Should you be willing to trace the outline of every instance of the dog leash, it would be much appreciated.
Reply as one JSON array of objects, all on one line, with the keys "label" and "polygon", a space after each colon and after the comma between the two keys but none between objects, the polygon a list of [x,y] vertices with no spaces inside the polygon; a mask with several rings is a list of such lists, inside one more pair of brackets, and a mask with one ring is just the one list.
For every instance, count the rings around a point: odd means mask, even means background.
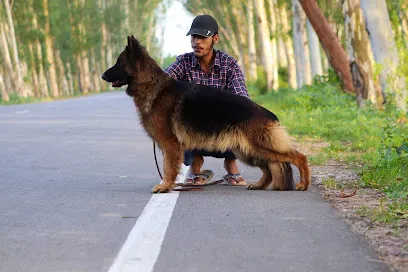
[{"label": "dog leash", "polygon": [[163,180],[163,178],[158,164],[156,152],[156,145],[154,140],[153,143],[154,156],[157,169],[158,172],[161,179]]},{"label": "dog leash", "polygon": [[[179,191],[187,191],[200,190],[204,189],[204,187],[212,185],[215,185],[223,182],[223,180],[219,180],[201,185],[192,185],[181,183],[177,183],[174,185],[179,186],[183,188],[176,188],[172,190]],[[153,141],[153,145],[154,157],[157,170],[160,177],[163,181],[163,177],[161,173],[157,158],[156,147],[155,141]]]}]

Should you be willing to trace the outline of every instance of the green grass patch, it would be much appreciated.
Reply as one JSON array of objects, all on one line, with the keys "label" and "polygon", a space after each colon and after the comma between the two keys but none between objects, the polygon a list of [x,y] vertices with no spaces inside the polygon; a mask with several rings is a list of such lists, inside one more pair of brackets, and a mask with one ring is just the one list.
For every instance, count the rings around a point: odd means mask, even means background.
[{"label": "green grass patch", "polygon": [[[330,143],[318,154],[310,157],[309,161],[313,164],[323,164],[330,159],[341,160],[358,169],[361,177],[359,186],[379,189],[387,195],[389,201],[383,208],[382,212],[377,211],[375,218],[381,221],[388,222],[393,218],[401,218],[403,214],[408,213],[408,126],[404,119],[408,115],[400,113],[393,105],[388,105],[384,111],[379,111],[371,105],[367,105],[362,109],[357,108],[355,98],[342,92],[337,85],[326,82],[317,82],[313,85],[304,87],[297,90],[286,88],[281,89],[277,92],[265,94],[256,94],[256,88],[252,86],[251,92],[253,100],[274,112],[280,120],[282,125],[288,128],[289,132],[299,140],[306,139],[320,140]],[[330,181],[326,181],[330,186],[334,186]]]}]

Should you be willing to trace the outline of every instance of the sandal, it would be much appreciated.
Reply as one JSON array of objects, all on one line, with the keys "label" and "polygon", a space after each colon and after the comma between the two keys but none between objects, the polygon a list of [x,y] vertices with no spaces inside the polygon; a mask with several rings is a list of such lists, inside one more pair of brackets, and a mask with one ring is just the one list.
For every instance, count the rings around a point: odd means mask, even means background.
[{"label": "sandal", "polygon": [[247,183],[240,174],[241,173],[236,173],[238,174],[228,174],[223,177],[223,180],[228,184],[226,185],[237,186],[246,186],[247,184]]},{"label": "sandal", "polygon": [[[186,179],[185,184],[191,185],[195,185],[200,186],[205,185],[214,175],[213,171],[209,170],[204,170],[197,174],[189,174]],[[204,180],[203,181],[199,183],[196,183],[196,178],[200,178]]]}]

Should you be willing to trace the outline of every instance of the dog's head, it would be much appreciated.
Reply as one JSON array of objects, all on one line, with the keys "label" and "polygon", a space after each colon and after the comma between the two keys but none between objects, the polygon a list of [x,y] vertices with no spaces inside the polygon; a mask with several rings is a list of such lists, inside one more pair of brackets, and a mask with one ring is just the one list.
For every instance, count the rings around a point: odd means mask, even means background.
[{"label": "dog's head", "polygon": [[[143,49],[133,35],[130,37],[128,37],[128,43],[125,49],[119,56],[114,66],[113,66],[103,73],[102,78],[104,80],[111,83],[113,87],[119,87],[130,84],[137,76],[137,63],[138,59],[143,53]],[[128,90],[127,91],[128,95],[133,96]]]}]

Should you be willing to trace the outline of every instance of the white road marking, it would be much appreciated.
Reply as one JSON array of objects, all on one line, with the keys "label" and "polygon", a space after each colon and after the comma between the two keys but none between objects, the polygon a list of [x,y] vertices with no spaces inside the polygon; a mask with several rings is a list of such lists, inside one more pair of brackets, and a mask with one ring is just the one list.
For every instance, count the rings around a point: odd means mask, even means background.
[{"label": "white road marking", "polygon": [[29,112],[29,110],[23,110],[19,111],[16,111],[16,114],[24,114]]},{"label": "white road marking", "polygon": [[[127,239],[122,247],[115,260],[108,272],[136,272],[140,271],[147,272],[153,271],[156,262],[159,255],[166,231],[178,198],[179,192],[174,191],[166,194],[154,194],[149,201],[129,234]],[[180,175],[177,178],[177,182],[184,182],[189,168],[183,165]]]}]

